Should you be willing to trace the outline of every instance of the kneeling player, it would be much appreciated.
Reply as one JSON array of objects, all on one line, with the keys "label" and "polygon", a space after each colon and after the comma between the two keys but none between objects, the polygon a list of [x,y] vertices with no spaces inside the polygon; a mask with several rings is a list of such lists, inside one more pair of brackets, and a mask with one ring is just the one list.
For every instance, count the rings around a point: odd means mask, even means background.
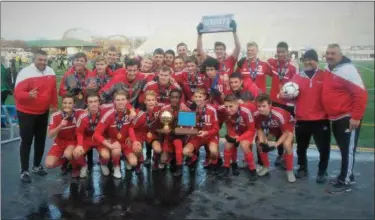
[{"label": "kneeling player", "polygon": [[54,113],[51,115],[48,133],[48,138],[55,138],[54,143],[52,147],[49,151],[45,161],[46,168],[54,168],[63,164],[65,159],[69,160],[73,168],[72,177],[79,177],[77,176],[85,177],[87,168],[82,170],[80,174],[80,167],[85,166],[84,158],[82,157],[78,161],[73,158],[73,151],[75,148],[77,143],[76,136],[76,120],[83,112],[83,110],[76,110],[73,108],[74,104],[74,96],[70,94],[66,94],[62,99],[62,110]]},{"label": "kneeling player", "polygon": [[201,88],[197,88],[194,93],[193,99],[197,106],[196,111],[197,125],[199,132],[197,136],[191,136],[188,142],[185,146],[183,150],[183,154],[191,160],[191,164],[194,164],[197,159],[197,153],[202,145],[203,146],[208,145],[210,158],[211,158],[211,165],[216,171],[219,153],[219,141],[218,136],[219,128],[216,110],[214,107],[208,104],[205,104],[206,96],[206,90]]},{"label": "kneeling player", "polygon": [[244,105],[240,105],[236,96],[232,94],[230,94],[225,97],[224,102],[225,107],[227,116],[225,122],[227,129],[226,141],[224,152],[224,171],[223,175],[226,176],[229,174],[229,166],[232,159],[232,169],[233,175],[238,175],[237,156],[237,147],[240,146],[244,152],[246,161],[247,161],[250,173],[250,181],[255,181],[257,178],[256,170],[252,150],[252,144],[254,140],[255,134],[255,126],[251,111],[251,110]]},{"label": "kneeling player", "polygon": [[[133,151],[132,142],[128,141],[129,133],[129,129],[131,125],[126,107],[128,94],[123,90],[119,90],[114,93],[114,108],[106,112],[103,116],[98,124],[93,136],[94,139],[99,143],[105,146],[110,150],[113,164],[114,168],[113,176],[116,178],[121,178],[120,163],[121,151],[123,152],[127,160],[127,165],[134,167],[137,165],[137,158]],[[136,142],[134,147],[140,147]],[[106,137],[102,136],[106,133]]]},{"label": "kneeling player", "polygon": [[[102,145],[96,142],[92,137],[98,123],[105,110],[100,109],[100,96],[96,93],[88,93],[86,97],[86,102],[88,106],[87,111],[89,112],[81,114],[77,122],[77,147],[74,149],[73,156],[77,159],[84,155],[93,148],[97,150],[100,157],[101,168],[103,175],[108,176],[109,174],[109,170],[107,166],[110,156],[109,149]],[[81,177],[85,176],[82,170],[83,174]],[[88,166],[84,166],[83,169],[86,167]]]},{"label": "kneeling player", "polygon": [[[286,111],[280,108],[274,107],[271,104],[271,100],[268,94],[261,94],[256,98],[257,106],[257,110],[254,114],[256,121],[257,134],[259,139],[260,150],[269,148],[267,136],[270,134],[275,137],[279,137],[275,144],[276,148],[282,145],[285,151],[284,157],[286,168],[287,178],[289,182],[295,182],[295,177],[293,171],[293,135],[294,125],[292,116]],[[261,176],[266,175],[269,171],[269,161],[267,152],[261,152],[260,156],[263,164],[263,167],[259,170],[258,175]]]}]

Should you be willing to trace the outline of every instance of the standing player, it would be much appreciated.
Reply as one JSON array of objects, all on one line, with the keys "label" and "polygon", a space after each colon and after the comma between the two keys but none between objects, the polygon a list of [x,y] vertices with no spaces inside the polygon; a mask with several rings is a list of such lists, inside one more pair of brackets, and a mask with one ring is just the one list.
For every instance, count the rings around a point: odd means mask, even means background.
[{"label": "standing player", "polygon": [[[257,132],[257,136],[259,140],[260,151],[262,151],[262,147],[269,148],[268,143],[268,135],[271,135],[275,137],[278,137],[274,147],[282,146],[286,152],[284,155],[284,158],[286,166],[286,170],[287,178],[289,182],[295,182],[295,177],[293,171],[293,138],[294,126],[293,117],[286,111],[280,108],[272,106],[270,97],[266,94],[261,94],[256,98],[257,106],[257,110],[254,114]],[[258,175],[262,176],[266,175],[269,171],[269,165],[268,152],[261,152],[260,156],[263,164],[263,167],[258,171]]]},{"label": "standing player", "polygon": [[186,44],[182,42],[178,44],[177,47],[176,46],[178,56],[182,57],[185,61],[188,57],[188,49]]},{"label": "standing player", "polygon": [[[120,162],[121,152],[125,155],[127,161],[127,165],[132,167],[136,167],[138,162],[136,156],[133,151],[133,143],[129,138],[129,128],[131,127],[131,123],[127,111],[126,106],[128,98],[128,94],[123,90],[119,90],[114,93],[114,108],[106,112],[101,119],[97,126],[95,131],[93,135],[94,140],[108,148],[110,150],[113,164],[114,168],[113,176],[116,178],[121,178],[120,166]],[[135,146],[135,148],[139,148],[139,146]]]},{"label": "standing player", "polygon": [[[236,23],[233,19],[230,24],[230,26],[233,30],[233,34],[235,47],[231,55],[229,57],[226,53],[226,46],[224,43],[220,42],[215,42],[214,48],[216,57],[219,62],[220,67],[219,65],[220,74],[225,82],[229,79],[229,75],[233,73],[235,65],[237,61],[241,49],[240,42],[236,33],[237,27]],[[202,33],[200,32],[203,28],[203,24],[201,23],[200,23],[197,28],[198,35],[197,44],[198,53],[202,58],[204,60],[208,57],[207,53],[204,51],[202,41]]]},{"label": "standing player", "polygon": [[62,98],[62,110],[54,113],[51,115],[48,133],[48,138],[54,138],[54,143],[49,151],[47,156],[45,162],[47,168],[54,168],[63,164],[65,160],[61,158],[63,157],[68,160],[72,165],[73,169],[72,173],[72,177],[79,177],[77,176],[85,177],[87,168],[83,168],[81,174],[79,167],[85,165],[83,156],[80,159],[80,161],[76,161],[73,156],[73,151],[77,145],[76,132],[76,123],[78,118],[84,111],[79,109],[74,109],[74,96],[70,94],[65,94]]},{"label": "standing player", "polygon": [[196,110],[197,126],[199,132],[197,136],[191,136],[188,141],[183,150],[183,153],[185,156],[190,158],[190,164],[194,164],[197,159],[197,154],[201,146],[207,145],[209,150],[209,155],[211,159],[211,164],[216,171],[217,167],[219,154],[219,140],[218,136],[219,132],[219,128],[216,110],[214,107],[208,104],[205,104],[206,96],[206,91],[201,88],[197,88],[194,93],[193,99],[197,106]]},{"label": "standing player", "polygon": [[102,88],[111,80],[114,75],[113,76],[113,71],[108,67],[106,59],[102,56],[98,56],[95,60],[95,69],[87,75],[85,84],[88,85],[87,89],[95,89],[99,91]]},{"label": "standing player", "polygon": [[223,176],[229,176],[229,169],[230,163],[232,166],[232,171],[233,175],[238,175],[237,154],[237,147],[240,146],[244,153],[248,164],[249,170],[249,177],[250,181],[257,181],[257,175],[252,150],[251,152],[253,142],[255,137],[255,126],[251,110],[242,105],[240,105],[236,96],[232,94],[225,96],[224,103],[225,107],[227,116],[225,122],[227,129],[226,141],[225,145],[224,154],[224,169]]},{"label": "standing player", "polygon": [[111,46],[110,48],[109,46],[106,56],[108,66],[111,70],[113,72],[121,68],[123,68],[123,65],[116,62],[118,57],[118,55],[117,50],[115,46]]},{"label": "standing player", "polygon": [[165,56],[164,61],[165,65],[166,65],[172,68],[173,70],[174,68],[174,64],[175,54],[173,50],[168,50],[165,52]]},{"label": "standing player", "polygon": [[165,54],[163,49],[159,48],[155,49],[155,50],[153,54],[153,60],[154,64],[152,73],[153,72],[159,72],[160,70],[164,64],[164,60]]},{"label": "standing player", "polygon": [[172,74],[177,74],[183,72],[185,68],[185,59],[183,57],[179,56],[175,57],[173,65],[174,69],[173,67],[173,71],[174,73]]}]

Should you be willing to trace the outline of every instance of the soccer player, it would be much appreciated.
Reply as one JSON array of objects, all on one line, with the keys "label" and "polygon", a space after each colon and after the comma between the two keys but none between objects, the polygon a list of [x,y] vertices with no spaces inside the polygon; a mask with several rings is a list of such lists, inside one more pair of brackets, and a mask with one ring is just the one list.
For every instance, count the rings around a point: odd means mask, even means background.
[{"label": "soccer player", "polygon": [[45,161],[46,168],[54,168],[63,164],[65,161],[62,157],[66,158],[71,163],[73,168],[72,173],[72,177],[79,177],[77,176],[85,177],[87,169],[83,168],[80,174],[80,167],[85,165],[84,159],[82,156],[79,161],[75,160],[73,156],[73,151],[77,144],[76,128],[76,124],[77,120],[84,110],[78,109],[74,109],[74,96],[68,93],[62,97],[62,110],[51,114],[50,119],[49,129],[47,134],[49,138],[54,138],[54,143],[49,151]]},{"label": "soccer player", "polygon": [[173,65],[174,68],[173,69],[174,73],[179,73],[183,71],[184,71],[185,67],[185,59],[183,57],[179,56],[178,56],[176,57],[175,57]]},{"label": "soccer player", "polygon": [[[233,30],[233,34],[235,47],[231,55],[229,57],[226,53],[226,45],[222,42],[215,42],[214,46],[215,52],[216,57],[220,64],[219,68],[220,74],[225,82],[229,79],[229,75],[233,73],[241,48],[239,39],[236,32],[237,28],[236,22],[233,19],[230,24],[230,26]],[[202,33],[199,32],[203,29],[203,25],[201,22],[197,27],[198,37],[197,42],[197,46],[198,52],[204,61],[208,57],[207,53],[204,51],[202,41]]]},{"label": "soccer player", "polygon": [[153,72],[159,72],[162,67],[164,63],[164,59],[165,55],[164,50],[160,48],[159,48],[155,49],[155,50],[153,54],[153,58],[154,64],[152,73]]},{"label": "soccer player", "polygon": [[106,55],[107,62],[108,66],[111,70],[113,72],[121,68],[123,68],[123,65],[116,62],[118,57],[118,55],[116,47],[112,46],[110,47],[109,47],[107,52]]},{"label": "soccer player", "polygon": [[236,72],[240,72],[242,74],[242,78],[245,85],[250,80],[256,84],[258,88],[263,92],[261,93],[265,93],[267,92],[266,83],[266,77],[270,72],[270,68],[267,62],[264,62],[260,60],[257,56],[258,52],[258,46],[256,42],[251,42],[247,44],[247,56],[240,59],[237,63],[237,68]]},{"label": "soccer player", "polygon": [[114,75],[113,71],[108,67],[106,59],[104,56],[97,56],[95,60],[95,64],[96,68],[91,72],[87,75],[85,84],[88,85],[86,89],[90,89],[91,90],[95,89],[99,91],[102,88],[111,80]]},{"label": "soccer player", "polygon": [[216,170],[217,168],[219,152],[219,137],[218,139],[219,128],[216,110],[214,107],[208,104],[205,104],[207,94],[205,90],[201,88],[197,88],[194,93],[193,99],[197,106],[196,110],[197,126],[199,132],[197,136],[191,136],[188,141],[183,150],[183,154],[190,159],[190,164],[195,164],[197,157],[197,153],[201,146],[208,145],[209,151],[209,155],[211,159],[211,164],[213,169]]},{"label": "soccer player", "polygon": [[[166,165],[167,161],[173,160],[172,157],[173,153],[175,156],[176,168],[173,174],[173,176],[177,177],[182,175],[183,153],[183,143],[187,137],[183,135],[176,135],[172,129],[169,134],[164,135],[163,142],[163,151],[161,157],[161,163]],[[166,110],[171,112],[173,116],[173,121],[171,125],[172,128],[173,129],[176,127],[178,119],[178,111],[191,111],[182,101],[182,91],[178,89],[174,89],[169,92],[170,98],[170,104],[163,106],[160,112],[161,113]]]},{"label": "soccer player", "polygon": [[[99,95],[95,92],[88,92],[86,98],[86,102],[88,107],[86,112],[80,115],[77,121],[77,146],[73,152],[74,159],[78,159],[94,148],[97,150],[100,157],[101,168],[103,175],[108,176],[110,172],[107,166],[108,162],[110,158],[110,154],[109,149],[92,139],[93,134],[99,121],[104,114],[106,110],[100,108],[100,100]],[[83,166],[81,171],[82,175],[81,177],[85,177],[86,171],[85,173],[86,166]]]},{"label": "soccer player", "polygon": [[[280,90],[285,83],[290,81],[296,73],[296,67],[291,64],[289,57],[288,44],[285,42],[279,42],[277,45],[277,50],[276,59],[272,58],[268,59],[268,63],[270,66],[270,70],[268,74],[272,76],[272,83],[271,87],[270,96],[273,106],[281,108],[287,111],[294,116],[294,100],[284,100],[278,96]],[[275,162],[275,165],[278,166],[283,164],[283,147],[279,145],[278,152],[278,156]]]},{"label": "soccer player", "polygon": [[160,70],[157,81],[151,81],[145,84],[141,95],[138,102],[143,103],[144,101],[144,93],[147,91],[154,91],[157,95],[157,101],[159,105],[169,104],[170,102],[170,97],[169,95],[171,90],[176,89],[181,90],[180,86],[176,83],[171,83],[171,78],[172,70],[167,66],[163,66]]},{"label": "soccer player", "polygon": [[285,151],[284,158],[286,166],[286,170],[287,178],[289,182],[295,182],[295,176],[293,170],[293,145],[294,129],[294,120],[290,113],[280,108],[272,106],[272,102],[268,94],[260,94],[256,99],[257,107],[257,111],[254,113],[255,121],[261,154],[260,155],[263,165],[263,167],[258,171],[258,175],[261,176],[268,174],[269,170],[269,160],[267,152],[262,152],[262,147],[269,148],[268,143],[268,135],[271,135],[275,137],[279,137],[275,143],[275,147],[283,146]]},{"label": "soccer player", "polygon": [[240,146],[245,155],[249,170],[249,177],[250,181],[257,181],[257,174],[252,151],[251,150],[252,146],[255,136],[255,126],[254,121],[251,110],[243,105],[240,105],[236,96],[232,94],[225,96],[224,103],[226,111],[226,118],[225,122],[227,129],[226,141],[225,145],[224,154],[224,169],[223,176],[229,176],[229,168],[231,164],[232,170],[233,175],[238,175],[237,154],[237,147]]},{"label": "soccer player", "polygon": [[182,43],[177,44],[176,50],[177,49],[178,56],[182,57],[184,60],[188,58],[188,54],[187,56],[188,50],[187,45],[185,43],[181,42]]},{"label": "soccer player", "polygon": [[111,98],[116,90],[121,89],[126,91],[130,98],[128,100],[131,105],[138,108],[138,99],[140,95],[141,91],[143,87],[146,83],[144,76],[138,72],[138,66],[139,64],[137,60],[131,58],[126,64],[126,73],[117,75],[102,88],[99,92],[101,99],[102,103],[107,103],[111,102]]},{"label": "soccer player", "polygon": [[[159,134],[155,132],[157,128],[160,128],[160,124],[159,117],[160,108],[157,104],[157,94],[153,91],[145,91],[145,107],[147,108],[139,112],[137,116],[133,121],[134,128],[136,140],[141,143],[146,142],[146,144],[150,145],[154,152],[153,159],[153,169],[154,171],[158,170],[159,166],[160,155],[162,150],[161,144],[159,138]],[[146,152],[147,158],[151,157]]]},{"label": "soccer player", "polygon": [[257,86],[253,83],[251,79],[248,79],[248,83],[247,81],[246,85],[242,79],[243,75],[242,74],[238,72],[234,72],[229,78],[229,80],[230,90],[226,92],[229,94],[233,94],[237,97],[240,104],[249,103],[249,102],[253,102],[255,99],[261,92]]},{"label": "soccer player", "polygon": [[138,163],[136,155],[134,154],[133,147],[138,151],[140,146],[136,144],[132,144],[136,142],[133,142],[129,136],[129,128],[132,126],[129,117],[126,107],[127,102],[128,98],[128,94],[123,90],[118,90],[113,94],[114,104],[114,108],[108,111],[104,114],[99,122],[93,135],[94,140],[108,148],[111,153],[112,160],[114,168],[113,175],[116,178],[121,178],[120,166],[120,162],[121,152],[125,155],[127,162],[127,167],[136,167]]},{"label": "soccer player", "polygon": [[330,44],[327,49],[326,54],[326,59],[328,64],[326,69],[330,71],[326,73],[324,78],[322,98],[323,106],[329,118],[332,122],[332,130],[341,152],[341,171],[337,178],[331,181],[332,187],[331,192],[343,192],[351,190],[351,184],[355,184],[354,171],[355,156],[361,123],[366,107],[368,98],[368,94],[358,71],[350,59],[343,55],[339,44]]},{"label": "soccer player", "polygon": [[173,70],[174,68],[174,64],[175,54],[173,50],[168,50],[165,52],[165,56],[164,61],[165,65],[166,65],[172,68]]},{"label": "soccer player", "polygon": [[[312,49],[311,50],[307,50],[303,56],[304,71],[299,74],[294,75],[291,81],[297,83],[299,87],[299,95],[295,99],[295,112],[296,124],[295,131],[297,146],[298,163],[299,167],[296,173],[296,178],[302,178],[308,175],[308,165],[306,152],[309,146],[311,136],[313,136],[320,155],[319,167],[316,179],[316,183],[325,183],[327,179],[327,170],[330,153],[331,129],[327,114],[324,109],[322,101],[322,95],[325,71],[319,69],[318,53]],[[280,91],[280,97],[285,98],[284,94]]]},{"label": "soccer player", "polygon": [[82,52],[79,52],[74,55],[73,67],[69,69],[65,72],[63,77],[60,83],[59,95],[62,97],[69,92],[75,95],[76,100],[75,104],[75,108],[84,109],[85,107],[84,94],[87,86],[91,87],[93,85],[86,85],[85,81],[87,76],[90,72],[86,67],[87,62],[87,58],[86,54]]}]

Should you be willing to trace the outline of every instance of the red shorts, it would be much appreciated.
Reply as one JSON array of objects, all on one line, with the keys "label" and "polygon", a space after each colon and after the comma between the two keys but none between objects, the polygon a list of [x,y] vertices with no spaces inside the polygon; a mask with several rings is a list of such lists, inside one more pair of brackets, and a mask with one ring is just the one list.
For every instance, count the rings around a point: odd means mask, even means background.
[{"label": "red shorts", "polygon": [[[126,156],[130,154],[130,153],[134,153],[132,147],[131,142],[130,144],[124,143],[120,143],[121,145],[121,151],[123,152],[124,156]],[[110,142],[112,143],[118,140],[111,140]]]},{"label": "red shorts", "polygon": [[88,139],[84,139],[83,144],[83,148],[85,152],[86,152],[92,149],[93,148],[95,148],[99,153],[102,149],[106,149],[106,147],[101,144],[99,144],[91,138],[86,138]]},{"label": "red shorts", "polygon": [[76,146],[76,142],[65,142],[59,141],[58,145],[57,143],[55,143],[53,144],[48,153],[47,156],[53,156],[59,158],[61,158],[64,154],[65,149],[69,146],[71,145]]},{"label": "red shorts", "polygon": [[216,136],[212,136],[202,137],[194,136],[189,139],[188,143],[192,144],[196,150],[199,150],[199,148],[210,143],[212,143],[219,144],[219,140],[218,136],[214,135]]}]

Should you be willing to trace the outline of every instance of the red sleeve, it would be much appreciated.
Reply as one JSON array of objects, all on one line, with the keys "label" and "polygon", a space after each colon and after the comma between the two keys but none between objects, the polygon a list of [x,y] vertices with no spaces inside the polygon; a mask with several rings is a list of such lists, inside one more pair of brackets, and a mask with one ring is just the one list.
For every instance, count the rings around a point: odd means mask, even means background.
[{"label": "red sleeve", "polygon": [[105,85],[104,86],[104,87],[100,89],[99,93],[101,101],[105,103],[106,101],[107,103],[107,97],[111,96],[115,85],[116,84],[121,81],[121,76],[115,76]]},{"label": "red sleeve", "polygon": [[82,146],[83,144],[84,136],[84,132],[86,125],[86,124],[83,117],[80,117],[77,122],[76,135],[77,133],[77,144],[78,146]]},{"label": "red sleeve", "polygon": [[216,110],[213,110],[209,112],[210,116],[210,117],[212,121],[211,120],[212,125],[211,129],[208,131],[208,135],[210,136],[217,135],[220,129],[219,128],[218,120]]},{"label": "red sleeve", "polygon": [[28,81],[30,80],[25,80],[18,83],[15,88],[14,94],[17,101],[17,102],[22,103],[22,102],[30,99],[31,97],[29,95],[29,88]]},{"label": "red sleeve", "polygon": [[245,119],[247,124],[248,130],[241,135],[239,136],[238,141],[247,140],[251,141],[254,140],[255,132],[255,124],[252,116],[250,112],[250,114],[246,113],[246,115]]},{"label": "red sleeve", "polygon": [[268,61],[267,59],[267,63],[266,61],[263,67],[264,73],[265,74],[272,77],[273,76],[272,69],[271,65],[272,61],[270,58]]},{"label": "red sleeve", "polygon": [[57,109],[58,107],[58,101],[57,92],[56,83],[56,79],[53,86],[53,88],[51,96],[51,101],[50,101],[52,108],[53,108]]},{"label": "red sleeve", "polygon": [[281,114],[283,118],[283,121],[279,123],[281,123],[281,128],[280,128],[282,132],[288,131],[293,133],[294,131],[294,122],[293,118],[290,113],[285,111]]},{"label": "red sleeve", "polygon": [[145,113],[142,111],[138,111],[138,113],[134,120],[133,119],[132,123],[134,127],[134,129],[137,129],[142,127],[146,124]]},{"label": "red sleeve", "polygon": [[129,136],[132,142],[138,141],[137,140],[135,133],[133,124],[130,124],[129,131]]},{"label": "red sleeve", "polygon": [[49,130],[56,128],[61,122],[61,117],[58,116],[58,113],[55,113],[51,115],[49,123]]},{"label": "red sleeve", "polygon": [[66,84],[66,82],[65,84],[67,74],[69,73],[67,72],[65,73],[64,74],[62,79],[61,79],[59,91],[59,96],[61,96],[61,97],[67,94],[68,87],[67,89]]},{"label": "red sleeve", "polygon": [[[109,118],[108,116],[105,120],[101,119],[97,126],[93,135],[93,138],[100,143],[103,143],[105,139],[105,137],[103,135],[108,126],[108,118]],[[106,116],[106,115],[108,112],[107,113],[102,117]]]}]

